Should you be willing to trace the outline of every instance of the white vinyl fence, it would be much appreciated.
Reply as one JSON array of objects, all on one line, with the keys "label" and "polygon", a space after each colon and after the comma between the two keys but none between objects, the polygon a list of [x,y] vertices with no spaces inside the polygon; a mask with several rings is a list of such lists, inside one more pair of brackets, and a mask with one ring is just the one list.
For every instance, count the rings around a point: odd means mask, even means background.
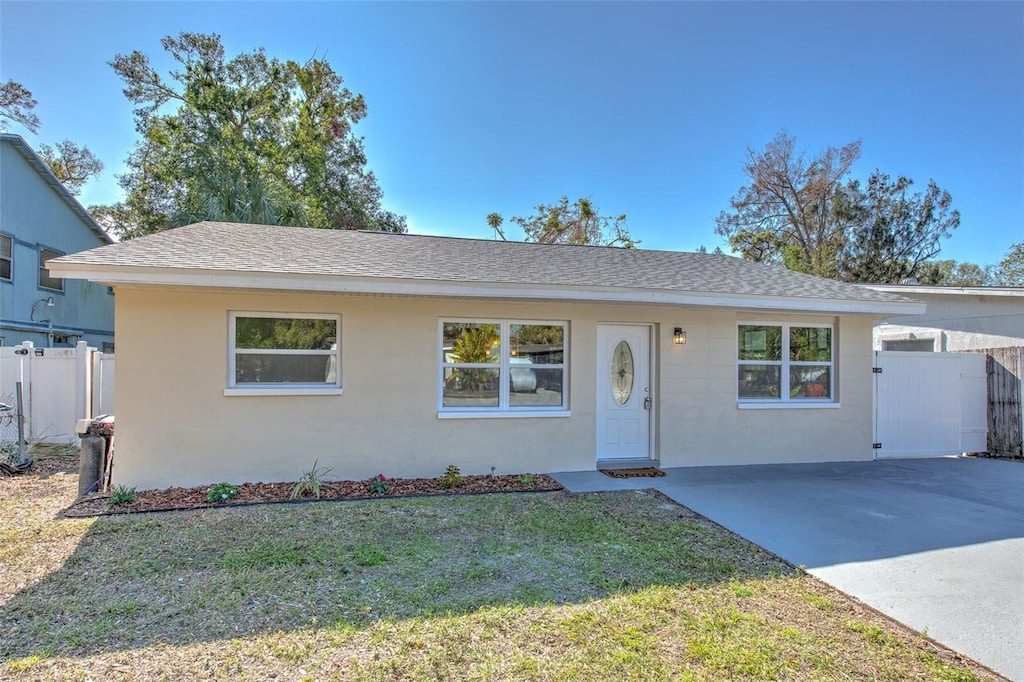
[{"label": "white vinyl fence", "polygon": [[[22,383],[22,417],[24,436],[28,443],[77,443],[75,426],[78,419],[113,413],[113,380],[114,356],[102,354],[82,341],[74,348],[37,348],[29,341],[19,345],[0,347],[0,402],[14,408],[17,382]],[[0,441],[17,440],[17,427],[12,410],[7,410],[5,422],[12,422],[15,427],[0,429]]]},{"label": "white vinyl fence", "polygon": [[107,354],[92,349],[92,405],[91,416],[95,416],[107,414],[114,414],[114,389],[115,355]]},{"label": "white vinyl fence", "polygon": [[986,367],[984,355],[960,353],[877,351],[875,366],[875,439],[877,457],[929,457],[986,451],[987,423]]}]

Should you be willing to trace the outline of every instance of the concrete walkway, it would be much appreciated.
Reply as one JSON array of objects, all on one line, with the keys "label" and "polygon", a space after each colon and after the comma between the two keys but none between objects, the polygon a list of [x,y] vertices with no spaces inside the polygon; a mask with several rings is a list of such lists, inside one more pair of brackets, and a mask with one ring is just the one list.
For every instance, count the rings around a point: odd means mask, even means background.
[{"label": "concrete walkway", "polygon": [[663,478],[614,479],[594,471],[555,474],[555,478],[571,492],[655,488],[677,502],[709,518],[913,628],[1015,680],[1024,680],[1024,463],[967,457],[803,465],[764,465],[667,469]]}]

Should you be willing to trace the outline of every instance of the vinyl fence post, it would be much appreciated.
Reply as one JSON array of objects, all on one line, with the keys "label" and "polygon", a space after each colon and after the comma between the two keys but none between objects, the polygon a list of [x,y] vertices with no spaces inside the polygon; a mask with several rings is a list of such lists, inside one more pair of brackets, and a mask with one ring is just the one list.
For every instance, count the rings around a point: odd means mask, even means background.
[{"label": "vinyl fence post", "polygon": [[34,343],[30,341],[24,341],[19,345],[22,351],[19,372],[19,378],[22,385],[22,402],[21,409],[22,419],[28,424],[24,431],[24,440],[32,442],[34,438],[35,423],[33,419],[33,377],[32,366],[34,355]]},{"label": "vinyl fence post", "polygon": [[75,355],[75,420],[91,418],[91,372],[90,351],[86,341],[80,341],[76,344]]},{"label": "vinyl fence post", "polygon": [[26,443],[24,436],[23,387],[22,381],[17,381],[15,388],[15,405],[18,436],[18,463],[22,464],[27,460]]}]

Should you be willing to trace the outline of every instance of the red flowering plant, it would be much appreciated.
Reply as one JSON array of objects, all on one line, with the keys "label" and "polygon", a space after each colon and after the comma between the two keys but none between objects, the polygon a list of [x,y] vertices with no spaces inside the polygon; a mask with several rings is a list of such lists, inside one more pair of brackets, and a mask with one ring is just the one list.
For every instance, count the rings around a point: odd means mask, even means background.
[{"label": "red flowering plant", "polygon": [[367,489],[370,494],[382,494],[386,492],[388,485],[388,480],[381,472],[367,481]]}]

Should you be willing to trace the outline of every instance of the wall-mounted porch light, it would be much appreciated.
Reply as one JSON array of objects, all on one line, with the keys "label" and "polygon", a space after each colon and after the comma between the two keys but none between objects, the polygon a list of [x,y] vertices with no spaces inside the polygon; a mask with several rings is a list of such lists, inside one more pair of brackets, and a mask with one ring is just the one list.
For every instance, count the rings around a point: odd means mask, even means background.
[{"label": "wall-mounted porch light", "polygon": [[[53,296],[49,296],[48,298],[38,300],[34,303],[30,312],[30,320],[35,322],[36,309],[41,304],[46,308],[50,310],[55,309],[55,301]],[[41,322],[48,322],[48,320],[41,320]]]},{"label": "wall-mounted porch light", "polygon": [[675,327],[673,335],[673,343],[676,345],[686,345],[686,333],[683,329],[679,327]]}]

